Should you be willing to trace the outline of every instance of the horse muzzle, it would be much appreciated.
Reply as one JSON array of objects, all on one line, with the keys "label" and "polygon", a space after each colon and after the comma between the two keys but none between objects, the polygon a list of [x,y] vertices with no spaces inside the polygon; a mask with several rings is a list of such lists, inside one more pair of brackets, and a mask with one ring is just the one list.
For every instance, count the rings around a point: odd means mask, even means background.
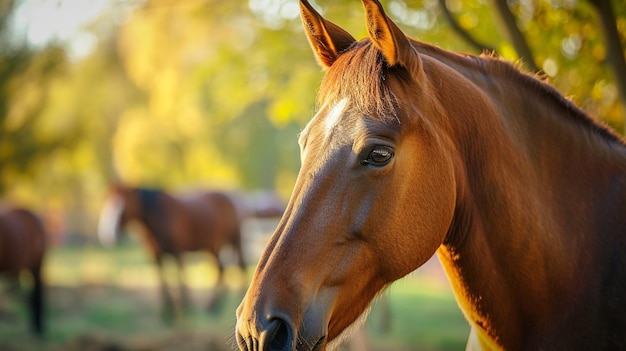
[{"label": "horse muzzle", "polygon": [[[301,324],[297,326],[287,314],[277,311],[268,313],[267,315],[263,316],[257,314],[257,318],[248,318],[244,317],[247,313],[242,313],[241,306],[238,310],[238,317],[236,331],[236,339],[238,347],[242,351],[320,351],[326,349],[326,323],[313,313],[304,316]],[[247,315],[254,315],[254,313]]]}]

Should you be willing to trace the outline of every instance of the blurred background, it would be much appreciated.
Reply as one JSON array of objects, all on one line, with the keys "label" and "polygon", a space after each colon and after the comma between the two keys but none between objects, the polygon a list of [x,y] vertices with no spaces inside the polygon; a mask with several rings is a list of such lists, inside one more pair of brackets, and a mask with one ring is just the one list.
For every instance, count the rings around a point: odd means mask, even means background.
[{"label": "blurred background", "polygon": [[[29,208],[43,218],[49,243],[43,271],[46,283],[46,337],[36,339],[28,329],[27,310],[21,295],[29,285],[28,274],[21,276],[22,287],[16,292],[7,284],[0,284],[0,350],[231,350],[233,340],[234,312],[254,269],[254,263],[277,222],[277,217],[244,222],[244,247],[250,268],[243,274],[228,270],[228,293],[219,312],[207,313],[201,306],[172,325],[162,323],[159,313],[158,279],[150,255],[134,234],[116,248],[103,248],[96,239],[97,220],[111,185],[116,182],[159,188],[174,192],[196,189],[220,189],[245,200],[268,191],[284,203],[288,199],[299,168],[298,134],[313,114],[315,96],[323,72],[314,59],[301,26],[297,0],[0,0],[0,201]],[[474,53],[492,51],[510,61],[520,61],[524,70],[539,73],[593,117],[623,133],[626,101],[626,66],[623,59],[626,34],[626,3],[616,0],[383,0],[389,15],[411,36],[450,50]],[[396,284],[375,304],[368,323],[351,348],[363,350],[463,350],[468,330],[436,260]],[[327,17],[359,38],[366,36],[362,7],[358,1],[327,0],[312,3]],[[188,256],[186,276],[195,305],[200,306],[216,281],[215,259],[199,254]]]}]

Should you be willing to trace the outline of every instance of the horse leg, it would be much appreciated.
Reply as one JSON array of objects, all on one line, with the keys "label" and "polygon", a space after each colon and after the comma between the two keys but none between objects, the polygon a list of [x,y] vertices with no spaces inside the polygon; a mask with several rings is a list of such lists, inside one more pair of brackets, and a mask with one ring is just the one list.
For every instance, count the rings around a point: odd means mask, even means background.
[{"label": "horse leg", "polygon": [[238,261],[238,265],[245,275],[247,270],[246,266],[242,247],[241,233],[240,229],[236,229],[235,235],[233,235],[232,245],[236,253]]},{"label": "horse leg", "polygon": [[4,274],[5,287],[0,287],[3,291],[0,291],[0,320],[13,322],[18,319],[18,313],[14,306],[16,305],[14,300],[19,300],[21,297],[21,291],[18,273],[8,272]]},{"label": "horse leg", "polygon": [[187,311],[191,307],[189,293],[187,285],[186,286],[184,263],[181,255],[175,255],[174,257],[176,262],[178,274],[178,282],[179,286],[181,303],[183,311]]},{"label": "horse leg", "polygon": [[217,263],[218,272],[218,276],[216,284],[208,300],[207,309],[211,314],[217,312],[221,304],[222,291],[225,287],[224,280],[224,266],[220,260],[218,255],[215,255]]},{"label": "horse leg", "polygon": [[40,336],[43,335],[44,331],[43,317],[44,313],[44,287],[43,280],[41,272],[41,262],[36,265],[36,266],[32,271],[33,284],[31,293],[30,294],[30,309],[32,326],[36,334]]},{"label": "horse leg", "polygon": [[161,254],[157,254],[155,257],[155,261],[157,266],[158,274],[160,282],[160,287],[162,299],[162,318],[167,324],[171,324],[174,320],[175,312],[174,302],[170,292],[166,281],[165,272],[163,268],[163,259]]}]

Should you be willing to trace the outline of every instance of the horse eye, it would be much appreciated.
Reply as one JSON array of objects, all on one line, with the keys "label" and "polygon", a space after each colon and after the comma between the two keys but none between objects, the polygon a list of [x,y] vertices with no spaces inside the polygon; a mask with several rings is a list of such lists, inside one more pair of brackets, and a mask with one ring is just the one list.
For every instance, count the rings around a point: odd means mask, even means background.
[{"label": "horse eye", "polygon": [[386,165],[393,157],[394,154],[393,149],[387,146],[375,146],[370,152],[367,158],[362,163],[367,164],[374,166],[378,166],[378,167]]}]

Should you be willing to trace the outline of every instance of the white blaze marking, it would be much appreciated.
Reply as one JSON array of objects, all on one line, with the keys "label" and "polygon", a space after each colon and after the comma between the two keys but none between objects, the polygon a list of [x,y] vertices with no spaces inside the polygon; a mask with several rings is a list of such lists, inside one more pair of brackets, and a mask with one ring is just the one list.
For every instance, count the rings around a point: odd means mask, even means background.
[{"label": "white blaze marking", "polygon": [[109,246],[115,243],[116,239],[116,235],[124,206],[123,199],[118,196],[112,196],[107,199],[104,205],[99,219],[98,228],[98,237],[100,242],[105,246]]},{"label": "white blaze marking", "polygon": [[332,134],[332,132],[336,127],[348,104],[348,98],[343,98],[334,106],[330,110],[325,116],[321,113],[326,110],[326,105],[323,106],[307,125],[302,132],[298,142],[299,142],[301,149],[301,163],[303,164],[306,157],[306,149],[304,146],[302,136],[309,134],[310,130],[313,124],[317,123],[319,119],[324,118],[323,127],[324,137],[327,138]]},{"label": "white blaze marking", "polygon": [[337,125],[341,116],[342,116],[345,109],[348,103],[348,98],[343,98],[331,109],[324,122],[326,136],[328,136]]}]

